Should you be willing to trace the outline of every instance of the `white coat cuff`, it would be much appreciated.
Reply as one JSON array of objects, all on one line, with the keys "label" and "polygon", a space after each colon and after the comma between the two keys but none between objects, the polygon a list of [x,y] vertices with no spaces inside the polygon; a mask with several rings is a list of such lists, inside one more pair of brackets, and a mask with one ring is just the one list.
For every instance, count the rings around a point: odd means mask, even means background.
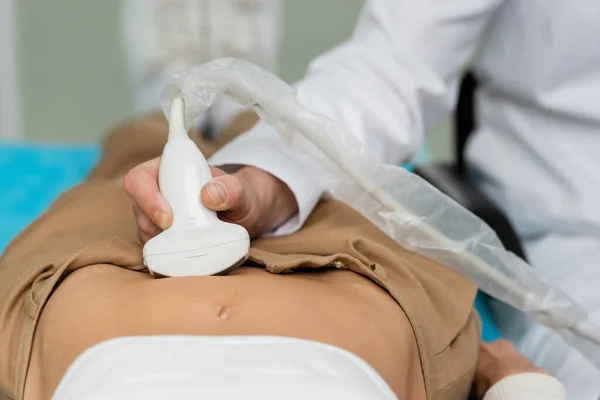
[{"label": "white coat cuff", "polygon": [[209,163],[215,166],[242,165],[252,166],[263,170],[275,176],[286,184],[292,191],[298,204],[299,212],[275,230],[267,234],[277,236],[292,233],[300,229],[318,202],[323,192],[322,186],[312,177],[303,161],[296,158],[284,145],[273,127],[261,121],[253,128],[245,134],[241,135],[221,149],[210,158]]},{"label": "white coat cuff", "polygon": [[535,373],[525,373],[510,376],[493,385],[485,395],[484,400],[568,400],[568,396],[565,388],[560,381],[553,377],[547,375]]}]

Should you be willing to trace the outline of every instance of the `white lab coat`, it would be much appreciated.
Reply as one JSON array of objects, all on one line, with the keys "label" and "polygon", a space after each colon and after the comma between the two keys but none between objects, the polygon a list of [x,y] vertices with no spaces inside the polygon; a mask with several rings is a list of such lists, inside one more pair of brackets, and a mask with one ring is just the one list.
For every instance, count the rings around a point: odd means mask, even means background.
[{"label": "white lab coat", "polygon": [[[481,186],[508,214],[528,248],[531,240],[544,235],[555,234],[573,237],[600,237],[600,23],[600,0],[371,0],[366,2],[353,36],[346,42],[313,62],[305,78],[297,84],[298,98],[305,106],[333,118],[348,132],[361,140],[384,161],[395,164],[410,159],[422,145],[425,133],[454,108],[461,73],[468,62],[480,77],[481,84],[477,99],[479,128],[468,147],[467,157],[470,167],[481,175]],[[216,165],[231,164],[255,165],[277,176],[290,186],[299,204],[299,213],[274,233],[283,234],[299,228],[320,198],[323,185],[318,176],[308,176],[302,164],[286,151],[271,127],[261,124],[216,154],[210,162]],[[569,376],[559,376],[567,385],[573,397],[579,400],[599,399],[600,385],[584,387],[570,382]],[[597,262],[580,267],[598,269]],[[535,359],[546,359],[538,354],[527,354]],[[541,365],[553,371],[556,366]],[[550,251],[560,252],[560,245]]]}]

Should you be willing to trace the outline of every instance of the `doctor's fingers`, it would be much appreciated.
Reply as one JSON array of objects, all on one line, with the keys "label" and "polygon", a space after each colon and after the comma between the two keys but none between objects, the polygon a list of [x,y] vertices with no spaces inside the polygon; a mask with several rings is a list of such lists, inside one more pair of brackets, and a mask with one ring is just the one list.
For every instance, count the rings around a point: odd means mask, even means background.
[{"label": "doctor's fingers", "polygon": [[158,226],[135,204],[133,206],[133,211],[137,222],[139,238],[140,238],[142,244],[145,244],[149,240],[157,235],[162,232],[162,229]]},{"label": "doctor's fingers", "polygon": [[[170,206],[164,197],[160,194],[158,183],[158,170],[160,163],[160,158],[156,158],[136,166],[124,177],[124,187],[126,192],[132,199],[137,207],[141,212],[136,213],[136,217],[139,225],[141,216],[144,215],[153,223],[164,230],[172,224],[172,211]],[[145,221],[142,222],[147,225]]]}]

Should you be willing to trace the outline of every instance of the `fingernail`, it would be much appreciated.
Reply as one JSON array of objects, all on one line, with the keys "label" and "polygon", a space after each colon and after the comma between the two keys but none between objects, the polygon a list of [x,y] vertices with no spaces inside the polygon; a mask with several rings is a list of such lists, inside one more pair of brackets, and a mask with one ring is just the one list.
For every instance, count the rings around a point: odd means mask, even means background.
[{"label": "fingernail", "polygon": [[216,183],[211,183],[207,185],[207,191],[209,195],[209,196],[215,205],[220,205],[226,201],[227,196],[225,188],[221,185]]},{"label": "fingernail", "polygon": [[153,218],[156,224],[163,230],[168,228],[167,214],[165,211],[159,210],[155,212],[154,213]]}]

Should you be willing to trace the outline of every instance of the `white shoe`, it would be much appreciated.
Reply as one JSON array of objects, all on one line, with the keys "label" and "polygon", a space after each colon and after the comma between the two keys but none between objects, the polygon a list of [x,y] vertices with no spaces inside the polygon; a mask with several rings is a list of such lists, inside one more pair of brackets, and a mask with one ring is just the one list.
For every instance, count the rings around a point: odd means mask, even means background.
[{"label": "white shoe", "polygon": [[[146,112],[158,108],[158,94],[168,78],[172,73],[222,57],[233,57],[249,61],[268,69],[275,70],[281,33],[283,0],[126,0],[122,15],[122,29],[126,61],[132,86],[134,106],[137,112]],[[227,101],[216,103],[208,118],[214,131],[219,132],[242,107]]]}]

